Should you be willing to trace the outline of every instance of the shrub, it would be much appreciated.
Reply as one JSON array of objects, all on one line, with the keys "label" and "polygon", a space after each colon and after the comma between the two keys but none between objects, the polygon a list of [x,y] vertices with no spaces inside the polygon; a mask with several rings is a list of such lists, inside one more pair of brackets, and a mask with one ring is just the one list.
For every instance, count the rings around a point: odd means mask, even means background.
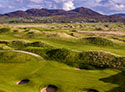
[{"label": "shrub", "polygon": [[65,49],[53,49],[46,52],[47,59],[54,60],[61,62],[74,67],[78,67],[82,69],[87,69],[102,68],[119,68],[123,69],[125,66],[125,57],[120,57],[113,55],[109,53],[101,52],[92,51],[90,52],[91,51],[87,52],[80,52],[80,53],[72,51]]},{"label": "shrub", "polygon": [[0,50],[12,50],[12,48],[8,46],[2,44],[1,46],[0,44]]},{"label": "shrub", "polygon": [[116,45],[116,44],[112,42],[112,41],[105,38],[99,37],[90,37],[82,39],[90,43],[91,44],[105,46],[112,46]]},{"label": "shrub", "polygon": [[22,50],[30,52],[35,53],[42,56],[43,57],[47,56],[46,55],[45,53],[48,49],[43,48],[39,47],[27,47]]},{"label": "shrub", "polygon": [[14,40],[16,41],[11,41],[8,45],[14,48],[18,49],[22,49],[27,46],[27,42],[19,40]]},{"label": "shrub", "polygon": [[7,43],[7,45],[16,49],[20,49],[21,50],[27,47],[40,47],[53,48],[53,47],[47,44],[40,41],[31,42],[27,42],[22,40],[14,40],[12,41]]},{"label": "shrub", "polygon": [[102,31],[104,29],[101,27],[96,27],[95,30]]},{"label": "shrub", "polygon": [[40,41],[34,41],[36,42],[28,43],[27,46],[38,47],[51,47],[51,46],[47,44]]},{"label": "shrub", "polygon": [[8,32],[12,29],[8,28],[1,28],[0,31],[0,33],[3,33]]},{"label": "shrub", "polygon": [[[119,58],[121,57],[117,57],[108,53],[100,52],[83,52],[79,54],[79,58],[82,64],[83,63],[91,65],[102,68],[106,68],[111,67],[109,68],[113,67],[116,68],[121,67],[123,66],[119,63],[124,62],[121,60],[125,59],[123,58],[120,60]],[[120,64],[117,64],[118,63]]]},{"label": "shrub", "polygon": [[106,24],[103,26],[108,27],[109,27],[109,24]]},{"label": "shrub", "polygon": [[10,42],[8,41],[0,40],[0,44],[6,44],[6,45]]},{"label": "shrub", "polygon": [[54,60],[67,64],[72,66],[76,66],[77,68],[78,64],[76,63],[77,61],[78,53],[76,53],[72,51],[65,49],[53,49],[51,50],[50,50],[46,52],[47,58],[47,59]]}]

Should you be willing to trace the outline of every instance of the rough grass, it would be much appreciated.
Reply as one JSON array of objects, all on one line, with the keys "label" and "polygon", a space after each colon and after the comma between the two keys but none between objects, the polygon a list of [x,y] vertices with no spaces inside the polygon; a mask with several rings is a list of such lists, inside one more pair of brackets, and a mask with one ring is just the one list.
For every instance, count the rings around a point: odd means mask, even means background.
[{"label": "rough grass", "polygon": [[[41,41],[33,41],[34,42],[26,41],[26,40],[12,40],[12,41],[0,40],[0,44],[3,44],[3,46],[6,45],[6,48],[8,46],[12,47],[12,48],[20,50],[19,49],[21,50],[27,47],[46,47],[46,48],[52,48],[52,46],[46,43],[43,42]],[[1,46],[2,46],[2,45]]]},{"label": "rough grass", "polygon": [[0,33],[5,33],[10,31],[12,29],[8,28],[0,28]]},{"label": "rough grass", "polygon": [[94,45],[107,46],[115,46],[116,44],[112,42],[112,41],[105,38],[99,37],[90,37],[82,39],[86,41],[86,43],[94,44]]},{"label": "rough grass", "polygon": [[98,52],[94,51],[84,52],[76,52],[64,49],[53,49],[51,50],[50,50],[46,52],[47,56],[47,59],[51,60],[55,60],[69,65],[71,66],[78,67],[82,69],[89,68],[87,69],[91,68],[90,69],[93,67],[94,68],[119,68],[124,69],[125,67],[125,57],[121,57],[110,54],[112,53]]}]

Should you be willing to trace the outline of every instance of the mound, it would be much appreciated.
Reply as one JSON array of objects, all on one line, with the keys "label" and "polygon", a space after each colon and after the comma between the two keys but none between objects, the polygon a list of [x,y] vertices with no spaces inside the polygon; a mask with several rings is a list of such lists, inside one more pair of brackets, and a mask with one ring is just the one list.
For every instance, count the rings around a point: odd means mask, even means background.
[{"label": "mound", "polygon": [[[22,53],[17,52],[5,51],[0,51],[0,63],[4,64],[5,63],[9,63],[7,64],[12,63],[24,63],[32,61],[36,61],[36,58],[30,55]],[[22,61],[22,59],[23,59],[23,60]]]},{"label": "mound", "polygon": [[21,49],[25,47],[26,47],[28,42],[23,40],[14,40],[10,42],[9,43],[8,45],[12,47],[17,49]]},{"label": "mound", "polygon": [[46,33],[48,38],[49,37],[52,38],[50,37],[59,38],[74,38],[72,36],[65,33],[61,33],[57,32],[59,33]]},{"label": "mound", "polygon": [[12,29],[8,28],[1,28],[0,31],[0,33],[3,33],[8,32]]},{"label": "mound", "polygon": [[66,49],[53,49],[46,52],[47,57],[45,58],[52,60],[54,60],[65,63],[72,66],[75,66],[74,63],[75,65],[78,55],[77,53]]},{"label": "mound", "polygon": [[0,50],[12,50],[12,48],[3,44],[0,44]]},{"label": "mound", "polygon": [[89,38],[84,38],[83,41],[86,41],[84,42],[88,43],[96,45],[107,46],[112,46],[116,45],[116,44],[112,42],[112,41],[105,38],[99,37],[87,37]]},{"label": "mound", "polygon": [[28,33],[40,34],[41,32],[37,30],[28,30]]},{"label": "mound", "polygon": [[26,47],[30,47],[28,46],[32,47],[30,46],[35,47],[53,47],[45,43],[40,41],[30,42],[23,40],[14,40],[9,42],[8,41],[7,45],[16,49],[21,49],[21,50]]},{"label": "mound", "polygon": [[43,42],[39,41],[35,41],[35,42],[28,43],[27,46],[38,47],[51,47],[51,46]]},{"label": "mound", "polygon": [[77,67],[82,69],[86,69],[89,68],[87,69],[98,68],[125,68],[125,62],[124,64],[125,58],[125,57],[119,57],[115,55],[109,53],[103,52],[92,51],[86,52],[76,52],[64,49],[54,49],[46,52],[47,58],[47,59],[54,60],[67,64],[71,66]]}]

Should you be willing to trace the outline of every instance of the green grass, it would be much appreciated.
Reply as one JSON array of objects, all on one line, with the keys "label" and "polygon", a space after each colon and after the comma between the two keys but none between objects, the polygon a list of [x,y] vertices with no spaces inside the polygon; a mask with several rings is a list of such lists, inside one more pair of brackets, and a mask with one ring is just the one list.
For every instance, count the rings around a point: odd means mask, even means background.
[{"label": "green grass", "polygon": [[[80,90],[88,88],[91,88],[99,90],[101,92],[105,92],[115,87],[118,87],[119,85],[108,83],[106,83],[102,81],[99,79],[106,78],[117,74],[121,71],[108,69],[104,70],[85,70],[79,71],[81,70],[75,70],[75,68],[72,68],[67,66],[63,64],[58,63],[53,61],[40,61],[37,59],[36,59],[33,57],[27,55],[24,57],[30,57],[30,60],[27,60],[27,62],[23,63],[0,63],[0,74],[1,72],[0,79],[0,90],[2,90],[6,92],[19,92],[17,91],[24,92],[40,92],[40,88],[41,89],[47,85],[51,84],[55,85],[60,89],[56,92],[81,92]],[[26,78],[27,78],[31,80],[29,83],[22,85],[17,85],[16,82]],[[16,60],[12,58],[12,60],[15,60],[16,62],[21,59],[17,58],[20,57],[18,54],[16,57],[17,59]],[[11,52],[8,54],[15,55],[16,53]],[[19,53],[20,55],[22,54],[20,53]],[[23,60],[21,61],[23,62]]]},{"label": "green grass", "polygon": [[[104,37],[100,35],[94,36],[96,35],[81,34],[77,33],[77,31],[88,31],[95,32],[93,31],[104,32],[109,32],[107,31],[116,32],[124,32],[124,24],[120,23],[92,23],[90,24],[24,24],[18,24],[0,25],[0,32],[1,30],[0,37],[0,52],[0,92],[40,92],[40,90],[50,84],[55,85],[60,89],[56,92],[81,92],[87,89],[95,89],[101,92],[124,92],[125,89],[124,84],[124,76],[125,78],[124,72],[121,68],[115,67],[105,67],[105,64],[112,65],[116,65],[120,62],[124,69],[125,45],[124,41],[125,37],[119,35],[114,38],[118,38],[118,39],[113,40],[113,37],[109,35]],[[37,58],[33,56],[22,53],[17,52],[7,51],[8,50],[22,50],[32,52],[41,55],[45,60],[41,61]],[[22,85],[15,84],[19,81],[27,78],[31,80],[29,83]],[[51,36],[50,33],[59,33],[59,36]],[[41,33],[30,32],[30,30],[36,30]],[[35,27],[35,25],[41,25],[44,27]],[[21,27],[23,26],[27,26],[29,25],[34,27]],[[64,36],[70,35],[69,39]],[[77,30],[76,32],[72,32],[72,30]],[[78,69],[82,67],[82,70]],[[85,69],[89,67],[89,70]],[[15,18],[11,20],[16,20]],[[3,31],[3,27],[4,29],[6,31]],[[98,28],[101,29],[102,30],[98,30]],[[99,67],[103,66],[104,68]],[[68,34],[65,35],[63,33]],[[10,28],[12,29],[5,29]],[[73,35],[76,34],[77,36]]]},{"label": "green grass", "polygon": [[74,50],[78,51],[76,50],[81,51],[94,51],[92,50],[97,51],[104,51],[113,53],[119,55],[125,56],[125,47],[121,46],[116,47],[110,46],[103,46],[91,44],[79,42],[77,40],[76,42],[72,41],[63,40],[55,39],[51,39],[53,38],[49,39],[48,38],[46,39],[41,39],[44,41],[52,45],[53,46],[57,47],[58,48],[67,48],[73,50]]}]

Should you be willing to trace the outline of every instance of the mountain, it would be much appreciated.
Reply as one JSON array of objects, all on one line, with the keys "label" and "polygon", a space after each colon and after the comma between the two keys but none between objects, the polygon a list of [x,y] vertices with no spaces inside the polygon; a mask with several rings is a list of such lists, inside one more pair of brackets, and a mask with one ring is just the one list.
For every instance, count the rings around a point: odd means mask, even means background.
[{"label": "mountain", "polygon": [[28,12],[27,13],[32,15],[33,16],[41,17],[48,16],[62,15],[67,15],[69,13],[67,11],[60,9],[51,9],[51,10],[44,8],[40,9],[30,9],[24,12]]},{"label": "mountain", "polygon": [[109,22],[109,21],[111,22],[120,21],[120,22],[125,20],[125,19],[122,18],[117,16],[109,16],[101,14],[90,9],[88,8],[80,7],[69,11],[67,11],[60,9],[45,9],[47,8],[38,9],[32,8],[34,9],[29,9],[25,11],[20,10],[13,12],[7,13],[3,15],[0,15],[0,16],[15,17],[15,18],[18,17],[16,18],[21,17],[25,18],[44,17],[49,17],[53,18],[50,20],[53,20],[57,22],[57,21],[61,21],[65,22],[74,21],[75,19],[75,22],[80,21],[84,20],[83,19],[83,18],[87,20],[85,21],[91,21],[89,20],[93,21],[91,20],[96,21],[105,21]]},{"label": "mountain", "polygon": [[118,14],[114,14],[110,16],[114,16],[125,17],[125,13],[120,13]]},{"label": "mountain", "polygon": [[0,14],[0,17],[5,16],[2,14]]},{"label": "mountain", "polygon": [[19,11],[11,12],[3,15],[10,17],[26,17],[31,16],[31,15],[24,11],[21,10],[17,10]]},{"label": "mountain", "polygon": [[71,10],[71,11],[81,14],[81,16],[86,17],[105,17],[105,16],[90,9],[82,7],[78,7],[80,8],[77,8],[73,10]]},{"label": "mountain", "polygon": [[97,17],[107,17],[94,11],[90,9],[82,7],[78,7],[80,8],[77,8],[73,10],[67,11],[60,9],[48,9],[44,8],[40,9],[29,9],[25,11],[20,10],[13,12],[9,12],[11,13],[3,14],[9,17],[32,17],[30,16],[39,17],[53,16],[60,15],[72,16],[79,17],[91,17],[89,18],[94,17],[92,18]]},{"label": "mountain", "polygon": [[19,10],[20,11],[11,12],[3,15],[5,15],[9,17],[33,17],[31,16],[36,17],[44,17],[49,16],[62,15],[66,15],[68,12],[64,10],[56,9],[48,10],[50,9],[41,8],[43,9],[29,9],[25,11]]}]

